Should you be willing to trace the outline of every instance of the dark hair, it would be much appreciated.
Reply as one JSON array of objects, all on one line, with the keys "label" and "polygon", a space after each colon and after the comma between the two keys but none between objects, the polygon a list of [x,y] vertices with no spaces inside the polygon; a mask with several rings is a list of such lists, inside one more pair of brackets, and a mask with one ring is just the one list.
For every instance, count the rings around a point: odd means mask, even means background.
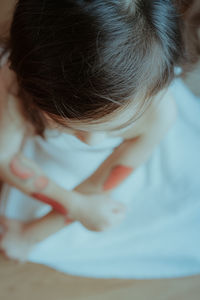
[{"label": "dark hair", "polygon": [[181,16],[184,22],[182,24],[182,32],[183,40],[185,48],[185,55],[184,66],[183,66],[185,71],[189,71],[194,67],[196,62],[198,61],[200,53],[200,31],[199,33],[200,25],[200,4],[199,0],[177,0],[178,7],[181,13]]},{"label": "dark hair", "polygon": [[174,75],[174,67],[180,64],[183,57],[183,46],[180,27],[181,18],[174,1],[166,0],[118,0],[19,0],[16,7],[11,28],[9,44],[11,69],[15,71],[18,81],[25,115],[35,125],[37,133],[42,134],[45,127],[43,112],[47,113],[56,121],[62,123],[62,118],[86,121],[97,121],[104,116],[125,106],[132,101],[137,101],[140,96],[140,111],[148,99],[170,83]]}]

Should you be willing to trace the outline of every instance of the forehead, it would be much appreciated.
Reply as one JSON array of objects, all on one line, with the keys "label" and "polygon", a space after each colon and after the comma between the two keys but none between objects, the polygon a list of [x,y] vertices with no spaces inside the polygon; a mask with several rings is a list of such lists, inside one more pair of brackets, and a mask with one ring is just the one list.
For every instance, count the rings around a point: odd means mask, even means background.
[{"label": "forehead", "polygon": [[59,122],[63,128],[68,128],[71,130],[83,131],[92,132],[102,132],[111,131],[126,130],[130,127],[139,127],[143,122],[148,115],[153,109],[154,111],[165,94],[167,89],[163,89],[156,95],[147,99],[144,97],[137,98],[137,101],[131,100],[127,104],[126,106],[121,107],[110,114],[106,114],[105,116],[100,119],[95,120],[95,118],[91,120],[84,120],[60,119]]},{"label": "forehead", "polygon": [[109,122],[104,122],[96,124],[86,123],[83,124],[82,122],[74,124],[75,123],[68,123],[65,127],[73,130],[85,131],[90,132],[100,132],[111,131],[124,130],[128,128],[129,127],[133,126],[133,122],[130,124],[125,123],[121,124],[120,120],[113,122],[112,120]]},{"label": "forehead", "polygon": [[140,118],[144,112],[146,107],[141,108],[140,106],[140,110],[133,105],[130,104],[126,107],[120,108],[120,109],[100,119],[96,120],[89,121],[75,120],[65,120],[63,126],[74,130],[86,131],[90,132],[99,131],[114,131],[126,129],[133,126]]}]

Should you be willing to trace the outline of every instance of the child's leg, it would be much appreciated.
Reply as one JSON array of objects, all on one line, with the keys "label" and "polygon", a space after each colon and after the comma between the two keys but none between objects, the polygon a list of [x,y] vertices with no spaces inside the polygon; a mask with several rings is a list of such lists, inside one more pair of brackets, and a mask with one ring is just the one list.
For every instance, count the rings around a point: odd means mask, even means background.
[{"label": "child's leg", "polygon": [[20,222],[22,221],[12,219],[8,219],[4,217],[0,217],[0,226],[2,230],[1,235],[0,248],[3,253],[8,257],[20,261],[26,261],[28,256],[34,245],[35,245],[43,240],[61,229],[68,224],[69,224],[73,221],[68,221],[61,215],[54,211],[52,211],[47,215],[39,219],[34,220],[26,223]]},{"label": "child's leg", "polygon": [[[73,221],[61,215],[54,211],[41,218],[25,223],[17,220],[7,219],[3,217],[0,218],[0,224],[4,229],[0,244],[0,249],[9,257],[21,261],[25,261],[27,258],[29,253],[34,245],[60,230]],[[85,201],[80,201],[78,210],[73,213],[78,215],[77,219],[80,220],[83,225],[89,229],[95,231],[101,231],[109,228],[115,226],[123,220],[125,216],[125,209],[124,205],[111,199],[108,194],[104,193],[100,195],[89,195],[85,197]]]},{"label": "child's leg", "polygon": [[55,211],[51,211],[51,212],[43,217],[24,224],[22,232],[22,237],[33,244],[34,244],[38,243],[57,232],[66,226],[72,223],[74,221],[66,218]]}]

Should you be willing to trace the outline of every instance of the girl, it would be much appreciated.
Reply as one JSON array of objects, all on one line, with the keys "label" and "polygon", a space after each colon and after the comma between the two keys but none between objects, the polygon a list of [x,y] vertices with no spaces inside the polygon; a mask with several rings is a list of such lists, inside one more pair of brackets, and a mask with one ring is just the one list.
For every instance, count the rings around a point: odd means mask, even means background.
[{"label": "girl", "polygon": [[[175,120],[176,112],[173,99],[164,95],[167,87],[174,77],[174,68],[181,65],[186,61],[181,24],[178,12],[187,8],[182,1],[173,4],[172,1],[63,1],[19,0],[15,9],[6,50],[9,54],[8,61],[1,69],[1,178],[6,182],[16,187],[28,195],[52,206],[54,210],[44,216],[25,223],[2,218],[2,224],[5,229],[0,246],[8,256],[20,260],[25,260],[31,246],[52,234],[73,220],[77,220],[90,230],[103,230],[120,222],[124,216],[124,206],[111,199],[110,192],[119,186],[139,166],[145,162]],[[95,143],[103,143],[104,138],[121,137],[122,141],[113,147],[112,152],[100,165],[88,171],[86,178],[70,191],[44,173],[37,164],[25,157],[21,152],[29,135],[39,135],[47,141],[38,140],[41,148],[51,139],[45,129],[56,130],[64,134],[74,135],[84,143],[91,145]]]}]

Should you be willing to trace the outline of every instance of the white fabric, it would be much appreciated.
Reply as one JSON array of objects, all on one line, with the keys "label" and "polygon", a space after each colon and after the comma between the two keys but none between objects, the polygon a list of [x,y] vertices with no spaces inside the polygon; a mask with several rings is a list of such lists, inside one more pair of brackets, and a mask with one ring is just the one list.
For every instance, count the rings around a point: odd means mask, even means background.
[{"label": "white fabric", "polygon": [[[126,219],[120,226],[109,231],[97,233],[88,231],[77,222],[65,228],[39,244],[34,248],[29,257],[29,261],[46,265],[71,275],[108,278],[154,278],[184,276],[200,273],[200,240],[199,236],[200,228],[200,100],[193,96],[180,80],[176,80],[171,87],[178,109],[177,121],[155,150],[147,163],[139,168],[119,187],[113,193],[113,198],[128,204],[128,213]],[[93,147],[85,145],[75,137],[65,134],[57,136],[55,132],[48,132],[48,143],[38,138],[28,142],[25,151],[27,155],[37,161],[51,177],[67,189],[72,189],[93,172],[122,140],[120,137],[107,140],[99,146]],[[29,198],[12,188],[4,198],[4,208],[7,216],[18,218],[26,220],[45,214],[49,211],[49,207]]]}]

